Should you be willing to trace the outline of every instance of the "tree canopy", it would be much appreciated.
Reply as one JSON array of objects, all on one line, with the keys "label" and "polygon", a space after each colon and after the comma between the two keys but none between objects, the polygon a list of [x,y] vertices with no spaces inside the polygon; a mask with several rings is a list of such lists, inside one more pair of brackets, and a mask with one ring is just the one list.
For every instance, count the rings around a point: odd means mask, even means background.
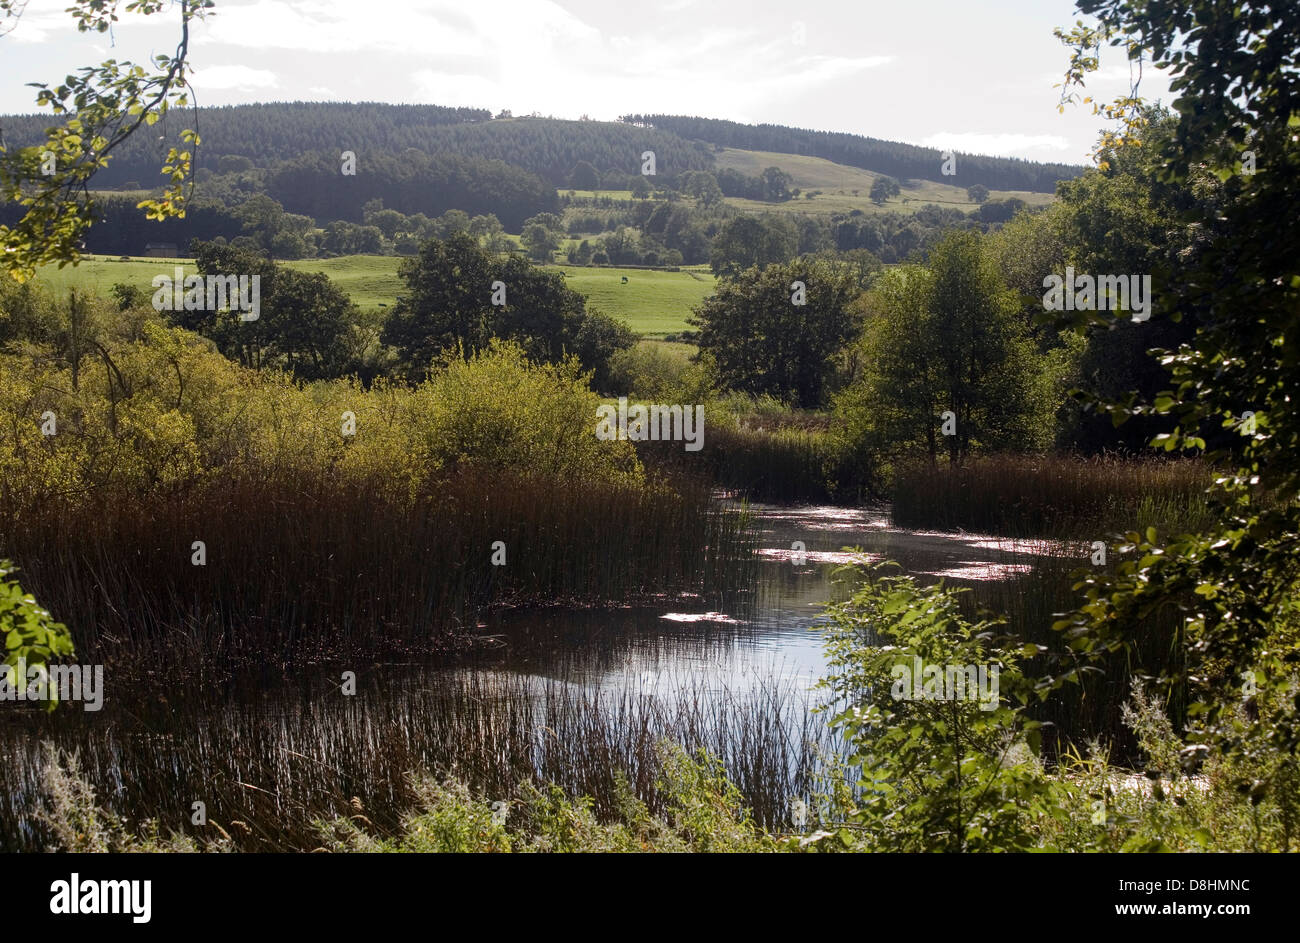
[{"label": "tree canopy", "polygon": [[604,382],[608,357],[616,350],[631,346],[635,337],[625,325],[587,307],[583,296],[565,286],[562,275],[540,269],[516,255],[503,259],[485,251],[469,233],[455,233],[446,240],[432,239],[425,243],[418,256],[403,261],[398,270],[407,287],[384,328],[381,340],[396,347],[408,376],[419,379],[435,361],[460,352],[469,356],[485,349],[493,338],[514,341],[536,362],[558,363],[567,355],[576,355],[585,369],[596,371],[597,384]]},{"label": "tree canopy", "polygon": [[858,273],[848,266],[826,260],[800,259],[785,264],[775,263],[762,268],[754,266],[719,284],[717,292],[702,303],[691,322],[699,327],[699,350],[712,362],[724,387],[749,393],[770,395],[802,408],[815,408],[825,403],[828,362],[853,336],[857,325],[848,307],[861,288]]},{"label": "tree canopy", "polygon": [[[1179,224],[1196,234],[1195,250],[1180,254],[1176,277],[1157,280],[1153,319],[1195,322],[1195,336],[1159,355],[1169,372],[1168,387],[1148,400],[1136,391],[1092,404],[1117,422],[1148,416],[1168,417],[1175,426],[1155,439],[1163,449],[1202,452],[1213,431],[1234,432],[1207,450],[1225,468],[1213,495],[1219,506],[1218,523],[1201,533],[1168,538],[1153,531],[1127,535],[1115,574],[1091,573],[1080,582],[1087,602],[1058,623],[1076,656],[1130,647],[1143,615],[1168,608],[1182,615],[1186,660],[1160,680],[1167,692],[1178,691],[1186,702],[1192,746],[1183,758],[1192,765],[1214,748],[1259,759],[1256,776],[1239,784],[1254,800],[1294,778],[1300,722],[1291,682],[1300,654],[1294,630],[1300,562],[1300,467],[1294,459],[1300,446],[1300,363],[1295,336],[1300,305],[1300,257],[1295,250],[1295,215],[1300,198],[1300,14],[1292,4],[1197,0],[1175,5],[1102,0],[1078,0],[1077,8],[1097,21],[1059,34],[1071,49],[1063,106],[1098,64],[1101,46],[1118,47],[1134,62],[1153,61],[1171,76],[1173,127],[1154,149],[1157,188],[1188,186],[1204,171],[1223,184],[1217,199],[1175,203]],[[1093,105],[1120,124],[1102,140],[1097,156],[1103,172],[1124,159],[1151,118],[1135,89],[1111,103]],[[1077,678],[1087,660],[1062,667],[1057,682]],[[1085,323],[1099,316],[1077,311],[1075,319]]]}]

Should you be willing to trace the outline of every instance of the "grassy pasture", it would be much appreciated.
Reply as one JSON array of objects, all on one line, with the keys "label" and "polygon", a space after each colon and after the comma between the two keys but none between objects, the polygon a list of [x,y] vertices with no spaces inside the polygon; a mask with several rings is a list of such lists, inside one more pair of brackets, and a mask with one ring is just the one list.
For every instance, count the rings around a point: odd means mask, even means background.
[{"label": "grassy pasture", "polygon": [[574,266],[551,267],[564,273],[569,286],[585,296],[593,306],[628,323],[636,331],[649,337],[659,337],[691,329],[685,322],[692,309],[713,292],[714,278],[711,274],[637,269],[593,268]]},{"label": "grassy pasture", "polygon": [[405,292],[405,285],[397,273],[401,257],[391,256],[358,255],[323,259],[306,259],[280,263],[286,268],[307,272],[323,272],[362,308],[393,307],[397,297]]},{"label": "grassy pasture", "polygon": [[86,255],[79,265],[60,268],[50,264],[39,269],[37,279],[58,296],[65,296],[71,288],[107,297],[112,285],[119,282],[136,285],[142,289],[152,291],[150,279],[159,274],[171,276],[176,265],[186,266],[188,275],[193,272],[193,259],[132,257],[130,261],[122,262],[116,256]]},{"label": "grassy pasture", "polygon": [[[774,203],[727,197],[725,203],[749,212],[767,211],[821,215],[849,212],[857,208],[865,213],[896,212],[912,213],[929,203],[970,212],[979,206],[968,199],[965,188],[975,180],[964,184],[946,184],[922,180],[910,181],[900,180],[902,193],[879,207],[869,199],[871,185],[883,175],[816,157],[727,148],[715,155],[718,169],[733,169],[754,177],[770,166],[778,167],[793,177],[793,186],[802,190],[799,197],[783,203]],[[1051,194],[1016,191],[990,190],[990,201],[1017,197],[1032,205],[1046,205],[1054,200]],[[812,190],[824,191],[810,200],[803,195]],[[953,181],[962,181],[960,160]]]},{"label": "grassy pasture", "polygon": [[[693,308],[713,291],[714,277],[705,270],[670,272],[646,269],[587,268],[576,266],[547,266],[565,274],[566,282],[601,310],[628,323],[636,331],[653,338],[690,329],[685,320]],[[391,307],[405,287],[397,273],[400,257],[359,255],[325,259],[308,259],[281,263],[284,267],[309,272],[323,272],[364,309]],[[193,273],[193,260],[136,258],[123,262],[112,256],[89,256],[79,265],[60,269],[52,265],[41,269],[38,278],[57,294],[63,295],[71,288],[107,296],[112,285],[121,281],[151,291],[150,280],[157,274],[171,275],[176,265],[186,266],[187,274]]]},{"label": "grassy pasture", "polygon": [[607,189],[589,190],[566,188],[557,188],[557,194],[562,197],[571,196],[577,199],[583,199],[608,198],[617,202],[630,202],[634,199],[632,191],[627,189]]}]

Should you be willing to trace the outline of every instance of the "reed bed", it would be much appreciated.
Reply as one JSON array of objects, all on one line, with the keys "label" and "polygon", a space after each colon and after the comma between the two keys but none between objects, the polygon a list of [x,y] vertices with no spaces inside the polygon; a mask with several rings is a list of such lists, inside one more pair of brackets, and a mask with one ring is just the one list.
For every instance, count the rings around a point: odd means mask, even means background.
[{"label": "reed bed", "polygon": [[704,448],[698,453],[684,453],[680,443],[650,442],[638,444],[637,453],[644,465],[678,476],[684,475],[712,481],[716,486],[757,501],[784,502],[831,502],[845,497],[827,481],[827,470],[834,466],[835,456],[831,440],[824,431],[795,426],[767,429],[742,426],[710,426],[706,428]]},{"label": "reed bed", "polygon": [[961,466],[914,464],[898,469],[893,486],[892,520],[896,526],[1019,536],[1090,536],[1097,540],[1112,532],[1156,527],[1163,532],[1194,530],[1211,519],[1213,511],[1205,494],[1213,479],[1210,467],[1192,460],[1140,460],[1107,456],[1091,458],[1005,455],[973,460]]},{"label": "reed bed", "polygon": [[[1104,564],[1093,565],[1091,541],[1063,534],[1047,537],[1021,538],[955,534],[905,533],[883,530],[864,534],[859,547],[873,559],[893,561],[923,585],[939,581],[965,589],[958,598],[967,619],[996,618],[1006,622],[999,632],[1049,648],[1049,655],[1028,660],[1028,670],[1037,675],[1060,668],[1051,659],[1071,657],[1060,634],[1051,626],[1083,600],[1073,587],[1084,573],[1095,575],[1115,566],[1119,558],[1110,555]],[[1102,673],[1089,673],[1082,682],[1054,693],[1050,700],[1033,708],[1034,716],[1055,725],[1048,731],[1049,750],[1057,739],[1079,743],[1099,735],[1115,745],[1117,757],[1136,760],[1136,744],[1121,715],[1121,706],[1130,696],[1131,678],[1136,671],[1153,675],[1182,670],[1185,658],[1180,640],[1181,616],[1170,608],[1151,613],[1132,629],[1134,646],[1131,655],[1112,655],[1101,662]],[[861,578],[850,571],[840,574],[834,598],[845,598]],[[1169,706],[1175,719],[1181,719],[1184,705],[1177,700]]]},{"label": "reed bed", "polygon": [[218,837],[216,827],[191,825],[192,802],[204,801],[209,822],[220,826],[242,850],[305,851],[321,844],[313,821],[363,812],[379,833],[395,833],[412,801],[405,774],[413,770],[458,777],[476,792],[494,799],[510,798],[522,782],[559,784],[572,794],[591,795],[598,817],[617,814],[619,774],[652,811],[661,811],[659,743],[665,740],[719,757],[762,827],[787,826],[791,798],[808,794],[831,745],[819,716],[807,711],[813,694],[791,683],[772,680],[761,688],[719,696],[697,678],[649,687],[595,688],[560,677],[525,676],[486,668],[452,672],[391,667],[363,673],[357,697],[342,697],[328,681],[305,679],[268,700],[257,688],[233,684],[224,695],[206,688],[174,697],[174,705],[150,695],[89,724],[76,717],[6,717],[6,725],[40,724],[40,735],[10,729],[0,743],[9,786],[0,797],[0,848],[7,851],[47,849],[51,832],[40,816],[49,806],[42,779],[42,737],[77,757],[84,778],[97,785],[99,803],[134,826],[153,818],[164,835],[174,830],[202,840]]},{"label": "reed bed", "polygon": [[[224,671],[244,663],[276,668],[319,658],[438,650],[465,645],[484,610],[497,605],[550,604],[593,606],[667,593],[717,594],[748,585],[752,568],[751,540],[742,515],[723,511],[706,488],[683,481],[672,486],[600,484],[498,473],[454,476],[431,482],[414,495],[395,493],[381,481],[302,475],[265,480],[240,475],[173,492],[33,508],[10,518],[0,538],[0,554],[20,563],[23,586],[72,630],[80,661],[113,662],[119,672]],[[504,565],[493,565],[495,541],[504,543]],[[206,565],[195,565],[195,541],[204,543]]]},{"label": "reed bed", "polygon": [[[1169,608],[1149,614],[1134,629],[1132,654],[1114,653],[1103,657],[1096,666],[1102,670],[1086,675],[1079,685],[1069,685],[1029,711],[1035,718],[1052,723],[1044,739],[1049,755],[1070,744],[1077,746],[1096,736],[1111,744],[1116,761],[1139,762],[1138,744],[1122,716],[1122,705],[1130,699],[1134,674],[1158,675],[1182,670],[1186,662],[1180,634],[1181,617]],[[1020,640],[1047,646],[1049,655],[1027,660],[1028,670],[1036,675],[1060,669],[1059,659],[1072,660],[1061,635],[1051,629],[1053,623],[1080,603],[1080,595],[1072,588],[1083,570],[1100,570],[1089,562],[1089,544],[1062,539],[1042,542],[1041,552],[1032,569],[1000,580],[975,582],[962,601],[968,615],[993,613],[1006,618],[1006,630]],[[1185,704],[1175,701],[1167,705],[1176,724],[1184,721]]]}]

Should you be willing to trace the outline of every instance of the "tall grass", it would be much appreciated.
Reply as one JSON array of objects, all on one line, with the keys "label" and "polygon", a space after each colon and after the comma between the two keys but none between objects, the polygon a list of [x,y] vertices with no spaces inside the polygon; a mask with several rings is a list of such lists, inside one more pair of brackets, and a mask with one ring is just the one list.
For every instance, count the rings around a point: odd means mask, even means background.
[{"label": "tall grass", "polygon": [[[269,783],[270,789],[220,775],[198,788],[205,797],[235,792],[236,802],[196,829],[175,793],[159,795],[145,818],[119,813],[121,790],[96,790],[76,752],[33,741],[19,762],[10,762],[15,788],[0,800],[22,796],[29,816],[18,840],[0,828],[0,849],[26,848],[83,852],[175,852],[284,849],[377,852],[613,852],[898,851],[912,805],[898,813],[898,802],[888,803],[874,821],[863,822],[861,792],[832,785],[843,771],[832,766],[810,804],[811,820],[781,835],[761,823],[721,761],[662,743],[656,744],[653,809],[621,769],[602,809],[595,797],[527,777],[505,788],[473,787],[457,769],[413,770],[389,797],[383,789],[323,792],[335,812],[322,815],[275,780],[265,779],[266,767],[239,768],[239,748],[223,757],[238,776]],[[1039,802],[1001,802],[1003,836],[1022,839],[1016,847],[1063,852],[1178,851],[1294,851],[1297,777],[1294,761],[1210,757],[1196,776],[1183,776],[1178,758],[1186,745],[1165,717],[1163,706],[1136,686],[1124,717],[1146,753],[1145,777],[1115,766],[1104,743],[1065,757],[1050,775],[1024,751],[1010,756],[999,744],[995,755],[966,745],[962,766],[968,771],[1004,759],[1002,788],[1032,788]],[[921,850],[940,848],[944,824],[962,813],[963,803],[942,801],[954,792],[951,784],[937,799],[938,813],[922,823]],[[1239,786],[1270,775],[1280,777],[1282,786],[1259,798]],[[301,762],[306,782],[321,780],[311,774],[313,756],[287,749],[284,766]],[[148,778],[128,784],[139,793],[161,788],[157,780]],[[937,738],[919,737],[922,762]],[[965,834],[983,838],[990,830],[983,826]]]},{"label": "tall grass", "polygon": [[[1115,758],[1135,764],[1138,760],[1137,743],[1123,719],[1122,708],[1130,693],[1130,679],[1137,674],[1157,675],[1180,672],[1186,661],[1180,633],[1181,615],[1169,608],[1147,614],[1135,632],[1131,653],[1110,653],[1098,661],[1099,672],[1087,673],[1079,684],[1055,692],[1052,698],[1030,708],[1031,716],[1051,724],[1043,740],[1049,756],[1055,756],[1059,750],[1099,736],[1111,744]],[[1073,588],[1082,570],[1098,571],[1090,562],[1090,543],[1061,536],[1057,539],[1036,542],[1037,555],[1031,569],[998,580],[976,581],[962,599],[962,608],[971,618],[981,611],[1005,617],[1008,630],[1021,640],[1045,646],[1049,653],[1025,661],[1032,674],[1047,673],[1051,659],[1073,660],[1063,637],[1051,628],[1061,614],[1080,604],[1082,598]],[[1185,703],[1170,703],[1170,713],[1180,724],[1185,718]],[[1105,566],[1113,567],[1116,561],[1111,558]]]},{"label": "tall grass", "polygon": [[823,432],[796,428],[762,429],[724,427],[712,432],[712,448],[713,474],[721,486],[744,494],[755,500],[789,502],[831,500],[833,496],[826,483],[825,467],[830,458],[829,441]]},{"label": "tall grass", "polygon": [[1212,513],[1204,491],[1211,485],[1211,470],[1202,463],[1191,461],[1136,460],[1106,456],[1093,458],[1019,456],[1005,455],[974,460],[962,466],[915,464],[897,470],[893,487],[892,522],[899,527],[955,530],[1016,536],[1089,536],[1099,540],[1109,533],[1153,526],[1165,532],[1193,529],[1208,521]]},{"label": "tall grass", "polygon": [[854,504],[879,495],[873,476],[874,468],[870,462],[845,454],[839,440],[830,433],[831,419],[827,414],[795,410],[770,397],[733,393],[708,402],[703,451],[684,455],[662,443],[640,443],[637,454],[647,466],[709,477],[717,486],[757,501],[793,503],[811,502]]},{"label": "tall grass", "polygon": [[455,776],[479,794],[502,800],[518,794],[520,783],[556,784],[572,795],[588,795],[597,816],[615,816],[626,786],[655,814],[665,810],[661,743],[667,739],[692,752],[705,748],[720,760],[760,827],[786,825],[792,796],[807,796],[830,745],[820,716],[809,712],[812,693],[776,680],[755,691],[720,695],[698,676],[656,686],[587,687],[566,676],[534,678],[483,667],[449,673],[392,666],[359,672],[357,697],[344,697],[329,683],[307,678],[268,697],[254,678],[238,678],[224,693],[210,687],[172,693],[174,704],[149,695],[105,710],[105,723],[87,724],[68,714],[27,718],[42,732],[0,739],[9,788],[0,795],[0,848],[38,850],[56,838],[41,814],[49,810],[44,781],[47,756],[41,737],[78,758],[81,775],[99,787],[101,800],[115,816],[135,825],[152,818],[164,835],[173,830],[204,841],[221,835],[215,826],[191,827],[191,802],[204,800],[209,818],[243,850],[306,851],[321,843],[313,821],[352,814],[361,806],[379,833],[394,833],[411,801],[406,774],[410,769]]},{"label": "tall grass", "polygon": [[[242,663],[283,665],[323,655],[374,655],[461,645],[484,609],[493,605],[555,603],[594,605],[674,592],[721,593],[746,583],[752,557],[743,518],[720,509],[704,486],[603,485],[497,473],[437,479],[414,496],[396,492],[384,481],[304,475],[271,479],[237,476],[172,493],[118,498],[102,505],[60,503],[13,518],[0,541],[0,551],[21,562],[23,585],[72,630],[80,660],[113,661],[119,669],[211,666],[226,669]],[[207,564],[195,565],[193,542],[203,541]],[[504,565],[493,565],[495,541],[504,543]]]}]

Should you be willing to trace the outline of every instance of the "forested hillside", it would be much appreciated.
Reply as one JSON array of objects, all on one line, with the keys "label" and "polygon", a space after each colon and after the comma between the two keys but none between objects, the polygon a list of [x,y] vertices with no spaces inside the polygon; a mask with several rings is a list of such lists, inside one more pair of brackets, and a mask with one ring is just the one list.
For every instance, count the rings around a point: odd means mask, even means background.
[{"label": "forested hillside", "polygon": [[[672,265],[758,261],[752,246],[727,226],[737,215],[764,216],[761,227],[769,236],[763,257],[788,259],[801,252],[867,249],[888,263],[925,248],[945,226],[988,226],[1009,219],[1023,203],[1000,188],[1045,191],[1073,169],[996,158],[962,158],[962,189],[983,179],[988,183],[981,201],[960,206],[960,213],[922,205],[936,200],[952,211],[968,191],[919,183],[939,168],[939,154],[917,147],[846,135],[826,135],[773,126],[750,127],[723,120],[629,117],[621,122],[496,116],[485,110],[379,103],[270,103],[169,113],[146,134],[131,136],[89,183],[96,193],[96,225],[85,235],[84,248],[91,253],[142,254],[150,242],[186,247],[192,240],[237,239],[284,259],[367,253],[413,254],[424,239],[470,228],[487,244],[502,232],[521,233],[524,249],[541,262],[562,251],[571,263]],[[186,217],[151,222],[135,204],[159,186],[158,169],[183,129],[196,126],[201,136]],[[843,165],[872,170],[867,180],[840,181],[833,194],[808,185],[803,193],[779,165],[783,156],[795,165],[813,150]],[[47,116],[0,118],[8,145],[40,145]],[[14,226],[23,213],[17,204],[0,205],[0,223]],[[772,209],[821,218],[785,222],[765,217]],[[648,151],[653,153],[653,175],[642,174]],[[736,153],[753,157],[736,170]],[[722,144],[770,149],[737,151]],[[614,190],[639,199],[613,200]]]},{"label": "forested hillside", "polygon": [[[687,171],[713,170],[713,145],[816,156],[898,177],[951,181],[940,174],[941,154],[933,149],[848,134],[810,131],[772,125],[745,125],[726,120],[660,115],[628,115],[621,122],[575,121],[535,117],[492,117],[488,110],[427,105],[291,102],[244,105],[172,113],[154,126],[160,133],[132,136],[115,152],[111,164],[95,176],[96,186],[111,189],[133,181],[146,188],[156,185],[161,156],[183,128],[197,125],[202,141],[197,157],[197,169],[219,170],[223,158],[243,157],[264,170],[318,151],[337,157],[347,149],[358,155],[359,173],[373,160],[407,158],[412,148],[426,156],[450,152],[464,158],[500,160],[537,174],[554,186],[568,186],[577,162],[588,161],[602,176],[639,174],[643,151],[655,151],[657,175],[674,178]],[[1004,158],[962,155],[962,184],[982,183],[991,189],[1051,192],[1057,180],[1076,176],[1081,168]],[[50,119],[46,114],[0,117],[0,127],[10,145],[38,144]]]},{"label": "forested hillside", "polygon": [[[663,115],[625,115],[621,120],[634,126],[671,132],[684,138],[719,146],[821,157],[838,163],[899,177],[951,182],[953,178],[942,175],[943,155],[936,149],[843,133],[816,131],[769,124],[749,125],[721,119]],[[1077,177],[1083,168],[1066,164],[1038,163],[1012,158],[957,154],[962,178],[966,184],[980,183],[992,189],[1052,192],[1057,181]]]},{"label": "forested hillside", "polygon": [[[183,128],[195,127],[201,136],[197,167],[217,170],[223,157],[236,155],[248,158],[258,167],[289,159],[326,146],[337,153],[349,149],[361,153],[367,149],[399,152],[409,146],[428,151],[431,130],[446,124],[486,122],[491,116],[487,110],[423,105],[295,102],[291,103],[265,103],[176,111],[160,119],[151,134],[131,136],[115,151],[110,165],[95,176],[95,183],[102,187],[116,187],[133,180],[148,188],[158,184],[159,151],[162,140],[173,141]],[[51,119],[48,114],[0,117],[5,139],[11,146],[38,144]]]},{"label": "forested hillside", "polygon": [[342,177],[337,153],[315,150],[278,165],[267,175],[265,192],[290,212],[308,215],[320,220],[362,220],[364,204],[377,198],[389,207],[400,207],[408,214],[440,215],[450,209],[462,210],[471,215],[495,214],[510,231],[518,231],[527,217],[556,208],[556,190],[539,176],[503,161],[441,152],[432,155],[410,150],[399,154],[382,152],[364,156],[366,172]]},{"label": "forested hillside", "polygon": [[[295,102],[255,104],[173,113],[157,124],[158,134],[132,136],[115,154],[110,165],[95,176],[99,187],[117,187],[134,180],[146,187],[156,185],[163,139],[171,143],[184,127],[197,127],[201,136],[196,169],[220,170],[223,157],[246,157],[259,169],[297,160],[312,152],[331,153],[337,176],[339,155],[350,150],[358,156],[358,176],[366,172],[376,158],[405,159],[414,150],[427,156],[451,152],[463,158],[501,160],[545,177],[552,186],[566,185],[574,165],[583,159],[603,171],[615,171],[625,176],[640,171],[642,152],[655,151],[659,174],[675,175],[688,170],[708,169],[713,163],[707,148],[692,146],[671,132],[643,129],[615,122],[573,121],[539,118],[492,118],[486,110],[418,105]],[[13,145],[39,144],[50,117],[37,115],[0,118],[5,137]]]}]

